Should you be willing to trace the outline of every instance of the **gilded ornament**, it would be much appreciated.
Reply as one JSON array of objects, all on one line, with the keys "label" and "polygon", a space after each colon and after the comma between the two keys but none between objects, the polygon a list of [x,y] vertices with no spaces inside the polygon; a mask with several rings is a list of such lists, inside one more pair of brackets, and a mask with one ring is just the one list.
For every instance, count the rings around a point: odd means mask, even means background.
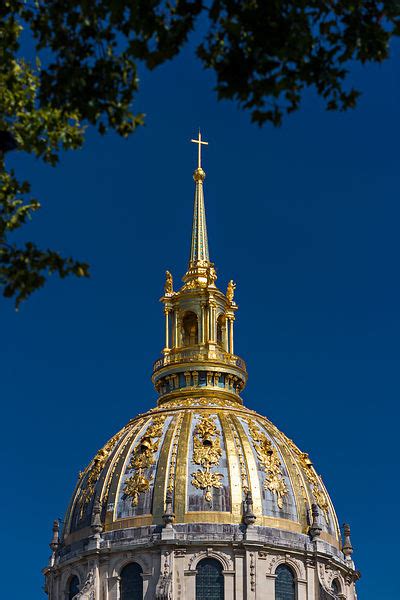
[{"label": "gilded ornament", "polygon": [[221,488],[222,484],[221,479],[224,476],[220,473],[212,472],[208,469],[209,470],[203,471],[199,470],[192,475],[192,485],[199,489],[206,489],[205,497],[206,501],[211,502],[212,498],[212,488]]},{"label": "gilded ornament", "polygon": [[179,416],[178,419],[172,445],[170,462],[168,480],[167,488],[171,493],[175,487],[175,483],[176,467],[177,461],[178,447],[182,426],[184,415],[183,411]]},{"label": "gilded ornament", "polygon": [[154,418],[151,424],[142,436],[133,453],[128,468],[129,471],[133,471],[133,474],[128,477],[125,482],[123,491],[125,495],[131,498],[131,502],[133,507],[138,505],[140,494],[145,493],[149,491],[152,478],[147,477],[145,472],[155,463],[155,454],[158,449],[166,416],[159,416]]},{"label": "gilded ornament", "polygon": [[208,286],[212,286],[215,285],[215,281],[217,280],[217,276],[216,272],[215,267],[211,264],[208,270],[207,275],[207,280]]},{"label": "gilded ornament", "polygon": [[126,480],[124,488],[124,493],[132,499],[132,506],[138,506],[139,497],[140,493],[144,493],[149,491],[150,487],[150,480],[146,478],[143,474],[141,469],[140,469]]},{"label": "gilded ornament", "polygon": [[[233,408],[237,409],[238,407],[237,403],[231,402],[227,400],[215,397],[213,398],[203,398],[185,398],[177,400],[171,400],[164,403],[159,407],[150,410],[149,412],[158,412],[161,410],[172,410],[182,408],[205,407],[215,407]],[[192,372],[193,378],[194,380],[196,372]]]},{"label": "gilded ornament", "polygon": [[204,466],[209,465],[218,465],[221,457],[222,451],[220,446],[220,442],[219,437],[213,440],[209,437],[203,438],[201,441],[198,436],[194,437],[193,461],[197,464]]},{"label": "gilded ornament", "polygon": [[244,491],[245,496],[249,490],[248,475],[242,445],[237,431],[230,416],[228,416],[228,421],[233,437],[235,446],[239,461],[243,493]]},{"label": "gilded ornament", "polygon": [[166,278],[164,287],[165,295],[167,296],[172,295],[174,294],[173,285],[173,278],[171,273],[167,270],[166,273]]},{"label": "gilded ornament", "polygon": [[236,283],[234,283],[232,279],[228,283],[226,294],[226,296],[229,302],[232,303],[234,298],[234,292],[236,288]]},{"label": "gilded ornament", "polygon": [[320,484],[319,478],[313,467],[312,461],[309,457],[308,453],[301,452],[301,451],[292,440],[282,433],[280,433],[284,438],[288,445],[297,456],[308,481],[312,487],[312,492],[316,502],[323,512],[327,520],[328,517],[329,503],[326,495]]},{"label": "gilded ornament", "polygon": [[209,415],[201,415],[194,431],[193,450],[193,462],[202,466],[203,470],[200,469],[192,474],[192,485],[198,489],[205,490],[205,498],[207,502],[211,502],[212,498],[212,487],[217,489],[222,487],[222,482],[223,474],[211,471],[211,468],[219,464],[222,453],[219,436],[220,435],[213,417]]},{"label": "gilded ornament", "polygon": [[[110,439],[96,454],[89,468],[84,488],[81,493],[80,497],[78,501],[79,507],[79,518],[82,519],[87,505],[94,495],[94,489],[96,484],[110,454],[116,443],[122,435],[125,430],[125,428]],[[80,480],[85,474],[85,472],[80,472],[79,476]]]},{"label": "gilded ornament", "polygon": [[271,493],[276,495],[278,507],[281,509],[283,508],[283,498],[288,492],[284,479],[281,466],[281,462],[277,451],[271,442],[267,437],[256,425],[253,420],[248,420],[249,430],[254,443],[254,447],[258,458],[265,472],[265,479],[264,488],[269,490]]}]

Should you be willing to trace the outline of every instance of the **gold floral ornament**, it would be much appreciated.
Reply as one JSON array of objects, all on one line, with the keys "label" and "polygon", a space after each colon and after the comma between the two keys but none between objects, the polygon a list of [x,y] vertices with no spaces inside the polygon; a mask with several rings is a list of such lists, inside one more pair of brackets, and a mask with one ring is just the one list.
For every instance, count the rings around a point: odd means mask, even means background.
[{"label": "gold floral ornament", "polygon": [[[109,440],[105,446],[98,451],[93,460],[89,468],[85,484],[85,487],[82,492],[78,502],[79,506],[79,518],[82,519],[87,505],[93,497],[94,493],[94,489],[101,473],[112,450],[124,431],[123,429]],[[81,478],[85,475],[85,472],[79,474]]]},{"label": "gold floral ornament", "polygon": [[148,492],[150,488],[152,477],[147,477],[145,471],[151,467],[155,462],[155,453],[157,452],[162,434],[166,416],[160,416],[154,418],[151,424],[147,429],[141,438],[132,455],[127,469],[134,472],[125,481],[123,492],[126,496],[131,498],[131,502],[133,507],[138,505],[140,494]]},{"label": "gold floral ornament", "polygon": [[223,474],[216,472],[212,472],[211,468],[219,464],[222,453],[219,437],[220,433],[217,428],[214,418],[209,415],[202,415],[199,419],[194,431],[193,450],[193,462],[204,467],[192,474],[192,485],[198,489],[205,490],[205,498],[207,502],[211,502],[212,498],[212,488],[222,488],[222,482]]},{"label": "gold floral ornament", "polygon": [[287,443],[297,456],[307,478],[312,487],[312,492],[317,504],[324,513],[326,519],[328,519],[328,513],[329,505],[327,497],[320,484],[319,478],[315,471],[311,460],[308,454],[301,451],[291,439],[281,433]]},{"label": "gold floral ornament", "polygon": [[315,500],[317,504],[321,509],[324,513],[325,517],[328,518],[328,512],[329,506],[327,498],[325,493],[321,488],[318,476],[313,468],[313,465],[307,453],[303,453],[299,451],[299,457],[307,478],[312,486],[312,492],[314,496]]},{"label": "gold floral ornament", "polygon": [[283,508],[283,498],[288,492],[284,479],[281,466],[281,462],[277,451],[271,442],[263,432],[257,427],[253,421],[248,420],[249,430],[253,440],[257,456],[265,472],[265,477],[264,488],[269,490],[271,493],[276,495],[278,507],[281,509]]}]

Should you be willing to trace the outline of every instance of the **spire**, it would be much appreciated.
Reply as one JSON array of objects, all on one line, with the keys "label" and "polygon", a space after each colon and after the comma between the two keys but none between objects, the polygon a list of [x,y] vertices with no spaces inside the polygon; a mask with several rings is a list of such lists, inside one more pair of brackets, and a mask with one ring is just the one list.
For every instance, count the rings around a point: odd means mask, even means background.
[{"label": "spire", "polygon": [[314,542],[318,539],[322,531],[322,529],[319,522],[319,512],[317,504],[313,503],[311,507],[312,511],[312,516],[313,520],[311,525],[309,529],[309,534],[311,538],[311,541]]},{"label": "spire", "polygon": [[352,544],[350,538],[350,527],[348,524],[344,524],[343,526],[344,540],[342,550],[346,561],[351,561],[352,559],[353,549]]},{"label": "spire", "polygon": [[[188,268],[182,279],[185,284],[179,289],[174,290],[172,274],[167,270],[164,290],[164,294],[160,300],[164,303],[165,325],[165,344],[160,358],[154,363],[152,381],[159,395],[159,404],[184,394],[203,395],[223,395],[241,404],[240,393],[245,386],[247,379],[246,365],[242,359],[234,354],[234,329],[235,313],[238,307],[234,299],[235,284],[231,279],[225,295],[216,285],[217,276],[215,268],[209,257],[203,190],[205,175],[202,166],[202,147],[208,143],[203,141],[200,130],[197,138],[190,141],[198,145],[198,163],[193,175],[195,183],[194,209],[190,258]],[[163,518],[166,526],[163,531],[168,531],[167,525],[172,523],[173,516],[172,507],[166,499],[166,508]],[[250,508],[246,521],[251,521],[253,517]]]},{"label": "spire", "polygon": [[56,556],[57,550],[59,546],[60,541],[59,538],[59,522],[57,518],[53,523],[53,536],[51,541],[49,545],[51,549],[52,553],[50,558],[49,565],[51,567],[53,567],[56,561]]},{"label": "spire", "polygon": [[203,184],[205,177],[205,173],[201,165],[201,155],[202,145],[208,145],[208,142],[203,141],[200,130],[197,139],[192,139],[191,142],[198,144],[198,165],[193,175],[196,184],[195,191],[192,236],[189,268],[200,266],[204,266],[210,262],[209,255],[205,210],[203,188]]}]

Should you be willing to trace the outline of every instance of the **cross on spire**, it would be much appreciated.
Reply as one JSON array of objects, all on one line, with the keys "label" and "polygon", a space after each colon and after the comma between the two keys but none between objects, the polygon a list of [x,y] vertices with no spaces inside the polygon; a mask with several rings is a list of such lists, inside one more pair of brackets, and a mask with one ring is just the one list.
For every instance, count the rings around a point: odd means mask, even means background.
[{"label": "cross on spire", "polygon": [[198,139],[191,139],[191,142],[198,144],[198,168],[201,168],[201,146],[204,145],[208,145],[208,142],[202,141],[202,137],[201,135],[200,128],[198,134]]}]

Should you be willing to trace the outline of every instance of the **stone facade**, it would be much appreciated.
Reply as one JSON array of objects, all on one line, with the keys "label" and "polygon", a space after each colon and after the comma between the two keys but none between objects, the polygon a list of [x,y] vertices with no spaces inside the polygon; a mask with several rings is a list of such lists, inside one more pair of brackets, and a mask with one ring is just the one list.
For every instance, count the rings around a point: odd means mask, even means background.
[{"label": "stone facade", "polygon": [[[68,596],[68,584],[72,576],[77,575],[82,589],[76,598],[84,600],[119,600],[119,573],[129,562],[137,562],[143,570],[143,600],[195,600],[196,565],[205,557],[213,557],[223,565],[225,600],[275,600],[275,570],[282,563],[291,567],[295,575],[298,600],[315,600],[332,598],[357,599],[354,583],[358,576],[352,561],[344,558],[342,553],[328,543],[318,540],[313,542],[305,535],[256,526],[244,527],[229,525],[200,524],[180,525],[173,528],[144,527],[104,533],[98,539],[94,536],[68,548],[63,549],[54,565],[45,570],[49,600],[65,600]],[[339,596],[331,594],[333,579],[339,582],[341,591]]]}]

